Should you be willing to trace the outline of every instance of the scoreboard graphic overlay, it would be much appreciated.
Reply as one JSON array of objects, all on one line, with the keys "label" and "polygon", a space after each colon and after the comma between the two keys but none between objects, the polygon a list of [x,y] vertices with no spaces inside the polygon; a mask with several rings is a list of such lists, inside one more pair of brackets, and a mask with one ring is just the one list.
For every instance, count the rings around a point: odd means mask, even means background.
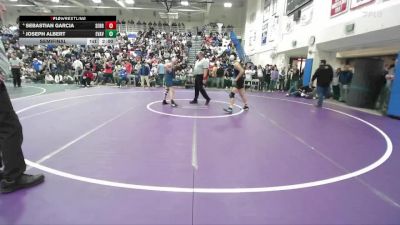
[{"label": "scoreboard graphic overlay", "polygon": [[48,44],[53,45],[113,45],[116,41],[117,32],[116,27],[116,16],[19,16],[19,41],[21,45],[44,45]]}]

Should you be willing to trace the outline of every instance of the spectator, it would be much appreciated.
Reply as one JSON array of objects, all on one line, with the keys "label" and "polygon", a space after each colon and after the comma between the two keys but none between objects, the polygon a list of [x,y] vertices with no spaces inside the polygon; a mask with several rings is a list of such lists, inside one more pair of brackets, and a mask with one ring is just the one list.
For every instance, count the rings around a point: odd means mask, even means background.
[{"label": "spectator", "polygon": [[118,87],[121,88],[122,86],[122,82],[124,82],[124,80],[127,85],[129,82],[128,74],[126,68],[127,67],[122,67],[119,72]]},{"label": "spectator", "polygon": [[218,61],[217,65],[216,78],[216,87],[219,88],[224,88],[225,85],[224,84],[225,81],[224,77],[224,73],[225,71],[222,65]]},{"label": "spectator", "polygon": [[164,83],[165,70],[165,66],[163,61],[159,61],[161,62],[158,65],[158,75],[157,84],[162,87]]},{"label": "spectator", "polygon": [[264,81],[263,74],[263,70],[261,65],[258,65],[256,75],[257,73],[257,78],[259,81],[259,90],[262,90],[264,86],[263,87]]},{"label": "spectator", "polygon": [[50,74],[51,73],[47,71],[45,77],[45,84],[53,84],[54,82],[54,77]]},{"label": "spectator", "polygon": [[35,57],[32,63],[32,66],[37,76],[39,77],[42,70],[42,65],[43,63],[41,61],[36,58]]},{"label": "spectator", "polygon": [[147,86],[150,87],[150,82],[149,78],[150,72],[150,67],[147,62],[143,61],[142,60],[139,72],[139,75],[141,79],[141,85],[144,89],[146,83]]},{"label": "spectator", "polygon": [[279,89],[282,93],[285,89],[285,82],[286,72],[284,67],[279,74]]},{"label": "spectator", "polygon": [[[379,95],[376,107],[383,115],[386,115],[389,102],[389,98],[391,94],[391,90],[393,81],[395,78],[395,64],[394,63],[384,66],[386,67],[383,73],[380,95]],[[395,61],[394,59],[393,62]]]},{"label": "spectator", "polygon": [[82,61],[80,61],[77,57],[74,62],[73,61],[72,66],[75,72],[74,73],[74,77],[75,81],[77,84],[81,83],[81,77],[83,69],[83,65]]},{"label": "spectator", "polygon": [[333,78],[333,71],[332,67],[328,64],[327,65],[326,60],[321,60],[320,65],[320,66],[316,71],[312,78],[313,83],[316,79],[317,81],[317,86],[318,102],[316,106],[317,107],[322,107],[323,102],[324,98],[328,96],[329,92],[329,88]]},{"label": "spectator", "polygon": [[341,68],[337,68],[336,72],[335,72],[333,77],[332,84],[333,98],[338,101],[340,100],[340,90],[339,81],[339,77],[342,71],[341,72]]},{"label": "spectator", "polygon": [[90,67],[90,66],[87,65],[84,72],[83,71],[82,80],[82,85],[85,87],[90,86],[92,81],[94,80],[94,75]]},{"label": "spectator", "polygon": [[271,88],[270,90],[271,76],[271,69],[269,65],[267,64],[263,70],[263,75],[265,83],[265,90],[269,92],[270,92]]},{"label": "spectator", "polygon": [[271,76],[271,81],[269,89],[273,92],[276,91],[277,82],[279,77],[279,72],[276,66],[274,66],[272,67]]},{"label": "spectator", "polygon": [[308,86],[303,86],[303,87],[297,90],[292,92],[288,95],[287,96],[301,97],[303,98],[312,99],[313,97],[313,88],[312,88]]},{"label": "spectator", "polygon": [[298,69],[297,68],[293,68],[288,72],[288,76],[290,76],[290,86],[289,90],[287,94],[288,95],[297,89],[299,85],[300,73]]},{"label": "spectator", "polygon": [[347,102],[347,98],[350,88],[353,76],[353,74],[351,70],[350,69],[349,65],[345,65],[344,70],[340,73],[339,77],[340,89],[340,101],[345,102]]},{"label": "spectator", "polygon": [[113,72],[113,67],[114,67],[113,63],[111,59],[109,59],[104,65],[104,70],[103,81],[102,83],[104,84],[110,81],[113,83],[114,83]]},{"label": "spectator", "polygon": [[56,75],[54,80],[56,84],[63,84],[63,80],[64,80],[63,76],[59,74]]}]

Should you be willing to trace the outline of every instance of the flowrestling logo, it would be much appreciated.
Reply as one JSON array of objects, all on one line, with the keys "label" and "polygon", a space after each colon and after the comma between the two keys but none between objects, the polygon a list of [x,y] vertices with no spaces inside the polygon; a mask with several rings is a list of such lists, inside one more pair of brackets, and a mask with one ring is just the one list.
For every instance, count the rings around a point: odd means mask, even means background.
[{"label": "flowrestling logo", "polygon": [[354,9],[360,7],[364,5],[369,4],[375,1],[376,0],[352,0],[351,3],[351,7],[349,8]]},{"label": "flowrestling logo", "polygon": [[85,21],[87,18],[84,16],[51,16],[51,20],[54,21]]}]

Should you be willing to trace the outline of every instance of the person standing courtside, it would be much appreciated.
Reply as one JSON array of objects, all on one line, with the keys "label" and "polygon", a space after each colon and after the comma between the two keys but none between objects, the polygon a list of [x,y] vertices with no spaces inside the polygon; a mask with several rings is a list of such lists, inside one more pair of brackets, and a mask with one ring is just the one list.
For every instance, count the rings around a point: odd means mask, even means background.
[{"label": "person standing courtside", "polygon": [[288,75],[290,79],[290,87],[287,93],[287,96],[289,96],[291,92],[292,93],[297,90],[299,86],[300,72],[296,67],[293,67],[288,73]]},{"label": "person standing courtside", "polygon": [[216,78],[217,88],[224,88],[224,69],[223,65],[220,65],[222,64],[218,62],[217,65]]},{"label": "person standing courtside", "polygon": [[353,72],[351,70],[349,65],[345,65],[344,70],[340,72],[339,76],[340,92],[340,101],[343,102],[347,102],[347,98],[350,88],[353,76]]},{"label": "person standing courtside", "polygon": [[[326,60],[321,60],[320,65],[320,66],[316,71],[312,78],[312,82],[314,82],[314,80],[317,80],[317,86],[318,102],[316,106],[317,107],[322,107],[323,102],[324,98],[328,96],[331,82],[332,82],[333,76],[333,71],[332,67],[328,64],[327,65]],[[312,85],[311,83],[310,86]]]},{"label": "person standing courtside", "polygon": [[157,84],[161,87],[165,86],[164,85],[165,68],[165,65],[163,61],[161,61],[158,65],[158,80]]},{"label": "person standing courtside", "polygon": [[144,89],[145,87],[145,82],[147,86],[149,89],[150,87],[150,78],[149,80],[150,72],[150,67],[148,63],[143,60],[142,59],[141,66],[139,72],[139,73],[141,80],[141,85]]},{"label": "person standing courtside", "polygon": [[206,91],[204,88],[204,84],[206,83],[208,75],[209,61],[207,61],[209,60],[204,58],[204,54],[203,52],[199,52],[197,56],[199,58],[198,59],[195,64],[194,68],[195,82],[195,95],[194,99],[189,103],[192,104],[197,104],[198,102],[199,93],[203,94],[202,95],[206,100],[205,106],[209,104],[211,100]]},{"label": "person standing courtside", "polygon": [[14,87],[21,87],[21,67],[23,63],[22,62],[19,58],[16,57],[15,53],[13,53],[10,60],[11,70],[13,78],[13,81]]},{"label": "person standing courtside", "polygon": [[[21,147],[23,139],[22,127],[18,118],[13,108],[4,83],[7,76],[11,76],[10,65],[5,54],[3,43],[0,40],[0,168],[4,168],[0,172],[0,193],[9,193],[17,190],[34,186],[44,182],[44,175],[36,175],[34,176],[25,174],[26,166],[23,153]],[[4,5],[0,3],[0,18],[3,19],[3,13],[6,9]]]}]

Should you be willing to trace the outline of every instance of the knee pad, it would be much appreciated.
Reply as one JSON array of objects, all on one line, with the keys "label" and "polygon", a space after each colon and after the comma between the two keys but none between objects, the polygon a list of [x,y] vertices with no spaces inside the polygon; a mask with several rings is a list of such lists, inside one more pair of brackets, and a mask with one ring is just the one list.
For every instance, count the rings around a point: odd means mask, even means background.
[{"label": "knee pad", "polygon": [[168,86],[165,90],[165,94],[168,94],[169,92],[169,88]]},{"label": "knee pad", "polygon": [[235,98],[235,93],[233,92],[232,91],[229,95],[230,98]]}]

